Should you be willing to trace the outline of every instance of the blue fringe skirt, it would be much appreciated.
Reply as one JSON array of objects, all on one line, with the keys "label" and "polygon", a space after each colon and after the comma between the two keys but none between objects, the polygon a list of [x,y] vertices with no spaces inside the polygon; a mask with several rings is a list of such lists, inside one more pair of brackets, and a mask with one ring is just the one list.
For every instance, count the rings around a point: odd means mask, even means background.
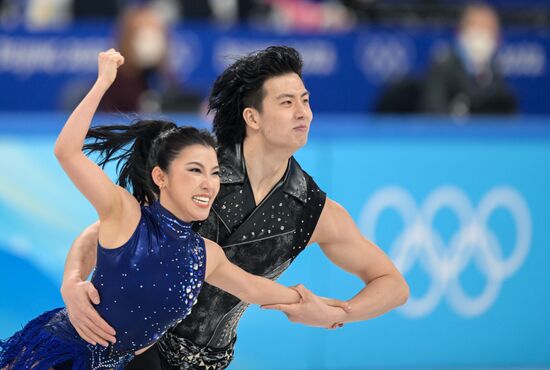
[{"label": "blue fringe skirt", "polygon": [[29,369],[36,370],[46,370],[68,361],[72,362],[72,370],[78,370],[121,369],[133,359],[134,355],[130,352],[119,354],[115,353],[111,347],[105,347],[98,345],[91,345],[80,338],[70,323],[65,309],[59,308],[45,313],[30,321],[23,329],[4,341],[0,341],[0,369],[15,370]]}]

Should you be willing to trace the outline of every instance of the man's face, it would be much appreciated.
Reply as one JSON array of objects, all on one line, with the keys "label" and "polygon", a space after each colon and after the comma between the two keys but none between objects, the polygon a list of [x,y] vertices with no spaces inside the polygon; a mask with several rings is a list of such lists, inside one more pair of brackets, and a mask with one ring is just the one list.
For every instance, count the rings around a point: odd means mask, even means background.
[{"label": "man's face", "polygon": [[289,73],[266,80],[263,86],[264,98],[262,102],[262,109],[258,114],[259,120],[258,124],[261,137],[268,146],[272,146],[288,148],[294,151],[306,144],[309,130],[313,115],[309,103],[309,93],[306,89],[301,78],[296,73]]}]

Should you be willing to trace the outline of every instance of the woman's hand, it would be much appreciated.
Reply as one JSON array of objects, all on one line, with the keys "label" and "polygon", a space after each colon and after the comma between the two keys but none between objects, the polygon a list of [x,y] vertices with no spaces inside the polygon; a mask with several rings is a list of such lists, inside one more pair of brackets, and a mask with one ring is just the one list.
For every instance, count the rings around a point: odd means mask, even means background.
[{"label": "woman's hand", "polygon": [[124,57],[118,52],[112,48],[107,51],[99,53],[98,58],[98,82],[102,83],[107,89],[113,83],[115,79],[117,74],[117,70],[124,62]]}]

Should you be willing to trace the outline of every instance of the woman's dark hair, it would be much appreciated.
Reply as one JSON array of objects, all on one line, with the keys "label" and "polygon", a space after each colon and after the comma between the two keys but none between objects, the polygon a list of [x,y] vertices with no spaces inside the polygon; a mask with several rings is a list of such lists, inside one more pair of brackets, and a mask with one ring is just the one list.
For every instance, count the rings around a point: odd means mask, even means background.
[{"label": "woman's dark hair", "polygon": [[289,73],[295,73],[301,77],[303,63],[298,51],[291,47],[281,46],[272,46],[260,51],[255,52],[238,59],[223,72],[214,83],[209,99],[209,112],[214,112],[213,129],[219,145],[224,146],[232,145],[243,141],[246,133],[245,124],[242,113],[245,108],[252,107],[261,111],[264,96],[263,85],[267,79]]},{"label": "woman's dark hair", "polygon": [[117,125],[97,126],[90,129],[87,134],[87,138],[93,140],[84,145],[84,151],[90,154],[95,152],[99,153],[98,165],[102,167],[112,161],[117,161],[118,184],[132,192],[135,198],[142,204],[154,202],[158,197],[160,190],[152,180],[151,171],[155,166],[159,166],[162,170],[166,171],[173,160],[185,147],[197,144],[209,147],[216,148],[216,142],[212,135],[206,130],[200,130],[193,127],[178,127],[174,122],[159,120],[139,120],[129,125]]}]

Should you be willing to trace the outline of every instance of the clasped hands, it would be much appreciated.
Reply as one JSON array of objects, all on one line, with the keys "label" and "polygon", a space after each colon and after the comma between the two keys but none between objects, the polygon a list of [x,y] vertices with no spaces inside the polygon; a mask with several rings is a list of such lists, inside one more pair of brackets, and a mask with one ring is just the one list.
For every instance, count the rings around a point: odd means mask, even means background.
[{"label": "clasped hands", "polygon": [[288,320],[294,323],[301,323],[309,326],[318,327],[323,327],[329,329],[335,329],[343,326],[346,315],[351,312],[351,308],[348,302],[318,296],[300,284],[291,288],[298,292],[301,297],[300,302],[292,304],[274,304],[261,306],[264,309],[271,309],[281,311],[287,316]]}]

